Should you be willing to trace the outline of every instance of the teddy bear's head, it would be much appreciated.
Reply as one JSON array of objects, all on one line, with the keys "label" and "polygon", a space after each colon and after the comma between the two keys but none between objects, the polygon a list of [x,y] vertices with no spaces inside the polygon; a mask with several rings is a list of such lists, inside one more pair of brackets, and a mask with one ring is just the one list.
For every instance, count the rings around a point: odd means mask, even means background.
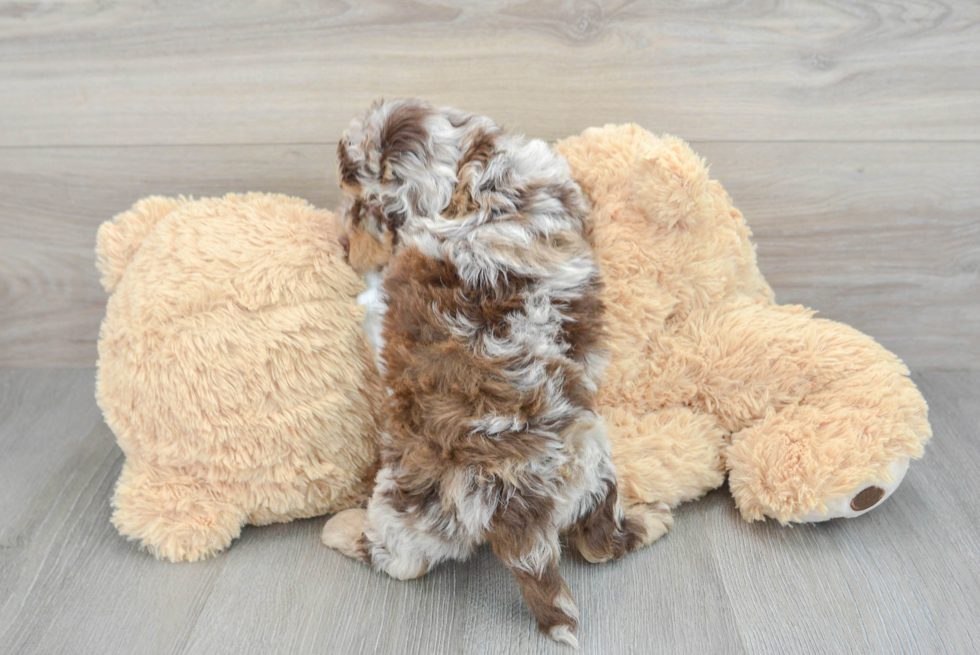
[{"label": "teddy bear's head", "polygon": [[[378,381],[360,321],[364,311],[354,302],[364,283],[344,261],[334,216],[300,200],[278,195],[251,194],[199,200],[147,198],[99,229],[97,255],[105,289],[111,294],[99,339],[98,401],[128,460],[115,500],[117,527],[153,547],[155,536],[146,537],[145,520],[173,510],[171,501],[205,489],[234,509],[238,523],[260,523],[333,511],[364,499],[376,453]],[[160,492],[155,500],[144,498],[150,488]]]}]

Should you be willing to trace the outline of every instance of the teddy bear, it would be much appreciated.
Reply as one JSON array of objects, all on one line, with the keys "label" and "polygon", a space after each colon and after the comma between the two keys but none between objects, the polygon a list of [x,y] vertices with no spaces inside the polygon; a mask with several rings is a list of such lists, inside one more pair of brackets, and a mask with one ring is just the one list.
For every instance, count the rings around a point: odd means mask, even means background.
[{"label": "teddy bear", "polygon": [[100,227],[97,239],[97,261],[109,299],[98,342],[97,401],[126,458],[112,500],[114,526],[158,557],[172,561],[198,561],[228,547],[245,524],[260,525],[334,512],[363,503],[370,494],[377,460],[379,380],[361,324],[364,311],[355,301],[365,284],[345,263],[334,216],[293,197],[265,194],[232,195],[198,200],[149,197]]},{"label": "teddy bear", "polygon": [[[294,198],[268,194],[230,195],[209,200],[147,198],[99,228],[97,254],[104,287],[110,295],[98,345],[97,400],[126,457],[113,498],[113,524],[159,557],[174,561],[197,561],[227,548],[243,527],[332,513],[365,503],[371,492],[378,453],[381,390],[374,359],[362,322],[372,323],[356,300],[372,294],[344,260],[335,216]],[[719,183],[709,179],[703,162],[680,139],[655,136],[633,124],[589,129],[556,145],[594,206],[590,237],[602,272],[609,362],[599,396],[624,504],[663,502],[673,507],[727,483],[741,515],[749,521],[770,517],[786,524],[857,516],[879,506],[898,487],[911,459],[920,457],[931,434],[925,402],[901,362],[867,335],[796,305],[779,306],[758,268],[747,224]]]},{"label": "teddy bear", "polygon": [[900,360],[869,337],[841,323],[814,317],[814,312],[798,305],[779,305],[758,268],[749,229],[727,194],[685,142],[673,137],[658,138],[634,124],[593,128],[556,144],[593,205],[592,240],[603,277],[609,363],[598,400],[608,428],[624,504],[662,501],[673,507],[721,486],[726,479],[742,518],[752,521],[770,517],[784,524],[858,516],[880,505],[900,484],[911,459],[918,458],[931,435],[926,404]]}]

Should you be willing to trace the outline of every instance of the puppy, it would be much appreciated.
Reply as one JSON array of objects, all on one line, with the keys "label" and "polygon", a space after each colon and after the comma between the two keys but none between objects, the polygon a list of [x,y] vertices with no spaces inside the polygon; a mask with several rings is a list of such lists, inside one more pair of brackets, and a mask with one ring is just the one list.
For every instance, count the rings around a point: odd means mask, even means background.
[{"label": "puppy", "polygon": [[506,134],[489,119],[448,108],[435,108],[417,99],[377,103],[351,123],[338,146],[339,176],[344,195],[345,246],[352,267],[379,280],[381,294],[368,294],[373,309],[384,314],[377,346],[387,397],[382,462],[369,508],[343,511],[325,524],[322,542],[399,579],[417,578],[442,561],[465,558],[487,540],[498,558],[513,572],[541,629],[554,639],[576,646],[577,608],[558,569],[561,533],[592,563],[614,559],[663,535],[672,523],[665,504],[633,506],[624,513],[617,500],[617,482],[603,423],[593,401],[603,364],[600,280],[587,237],[588,205],[567,166],[544,142]]}]

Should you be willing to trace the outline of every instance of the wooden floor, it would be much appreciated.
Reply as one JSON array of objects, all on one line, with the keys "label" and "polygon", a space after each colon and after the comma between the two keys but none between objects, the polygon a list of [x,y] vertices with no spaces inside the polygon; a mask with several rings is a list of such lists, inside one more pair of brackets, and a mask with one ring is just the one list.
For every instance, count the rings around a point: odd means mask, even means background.
[{"label": "wooden floor", "polygon": [[[93,402],[92,370],[5,370],[0,376],[0,561],[0,653],[191,653],[486,654],[564,652],[537,632],[511,575],[486,550],[469,562],[442,566],[420,581],[396,582],[321,546],[318,539],[323,518],[246,530],[229,551],[205,563],[175,565],[156,561],[121,538],[109,524],[109,497],[123,458]],[[674,529],[658,543],[613,564],[591,565],[569,556],[561,566],[583,613],[580,635],[583,653],[980,653],[976,614],[980,601],[980,490],[976,461],[980,461],[979,372],[928,372],[914,376],[930,403],[935,435],[924,460],[914,463],[900,489],[882,507],[860,519],[790,528],[742,522],[724,488],[679,510]]]},{"label": "wooden floor", "polygon": [[531,136],[557,140],[591,125],[631,121],[690,140],[746,216],[757,241],[760,265],[782,302],[802,303],[869,333],[906,360],[929,401],[936,437],[892,500],[860,520],[789,529],[741,523],[724,489],[679,510],[675,529],[654,547],[601,568],[568,558],[562,565],[584,613],[581,636],[585,653],[977,653],[980,648],[975,616],[980,605],[980,90],[980,3],[964,0],[675,2],[476,0],[459,3],[425,0],[206,2],[198,0],[0,0],[0,653],[517,653],[558,651],[537,633],[512,579],[487,553],[412,583],[391,582],[326,550],[316,541],[323,519],[247,530],[231,550],[206,564],[160,564],[119,537],[108,523],[108,500],[122,458],[92,399],[95,344],[106,300],[93,265],[97,226],[146,194],[218,195],[245,190],[288,192],[330,209],[338,198],[332,170],[336,140],[350,116],[376,97],[418,96],[490,115]]}]

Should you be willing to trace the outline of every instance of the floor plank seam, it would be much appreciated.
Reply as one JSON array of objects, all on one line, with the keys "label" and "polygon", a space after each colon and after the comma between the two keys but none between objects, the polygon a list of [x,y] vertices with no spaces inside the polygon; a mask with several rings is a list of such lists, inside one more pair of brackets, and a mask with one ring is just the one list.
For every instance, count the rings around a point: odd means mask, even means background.
[{"label": "floor plank seam", "polygon": [[[256,142],[174,143],[126,143],[122,144],[102,143],[68,144],[0,144],[0,151],[25,150],[113,149],[168,148],[214,148],[279,147],[336,147],[338,140],[279,142]],[[818,145],[825,145],[889,144],[893,145],[914,144],[926,145],[961,144],[980,145],[980,139],[968,138],[944,139],[842,139],[798,139],[738,139],[732,140],[700,137],[681,134],[675,134],[695,146],[701,144],[724,144],[731,145],[746,144],[767,145],[778,144],[795,145],[799,144]],[[551,142],[565,137],[536,137],[532,134],[533,138],[541,138]],[[655,126],[647,128],[658,134],[664,131]]]}]

